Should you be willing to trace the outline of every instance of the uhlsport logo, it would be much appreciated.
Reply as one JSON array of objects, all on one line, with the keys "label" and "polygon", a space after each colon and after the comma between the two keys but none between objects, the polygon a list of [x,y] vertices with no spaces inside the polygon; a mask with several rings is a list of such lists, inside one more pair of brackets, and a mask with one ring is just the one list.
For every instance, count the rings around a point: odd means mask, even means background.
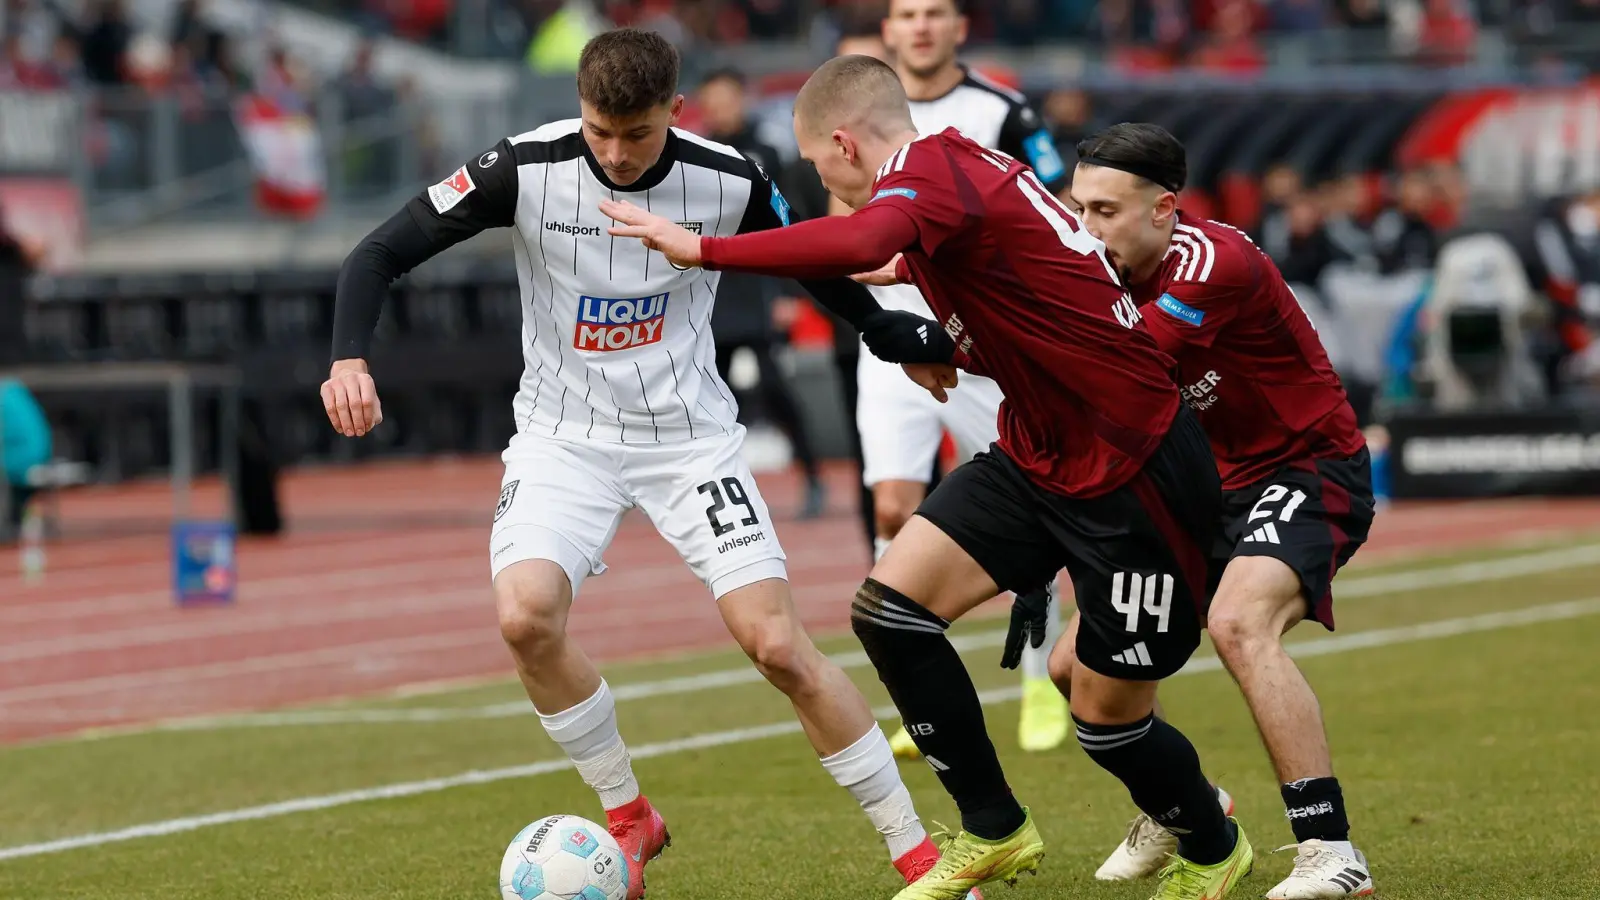
[{"label": "uhlsport logo", "polygon": [[613,299],[580,296],[574,338],[574,347],[580,350],[606,352],[653,344],[661,340],[668,294],[664,293],[645,298]]},{"label": "uhlsport logo", "polygon": [[591,236],[598,236],[602,233],[599,225],[587,226],[579,224],[553,221],[545,222],[546,230],[576,237]]}]

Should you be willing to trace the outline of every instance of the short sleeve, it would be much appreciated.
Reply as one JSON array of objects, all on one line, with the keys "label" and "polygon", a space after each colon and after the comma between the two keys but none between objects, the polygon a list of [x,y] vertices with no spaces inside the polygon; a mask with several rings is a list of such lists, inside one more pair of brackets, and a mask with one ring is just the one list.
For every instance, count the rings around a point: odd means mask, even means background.
[{"label": "short sleeve", "polygon": [[744,234],[788,226],[791,222],[791,210],[788,202],[778,185],[759,162],[747,156],[745,160],[748,166],[751,183],[750,195],[737,234]]},{"label": "short sleeve", "polygon": [[1245,306],[1257,295],[1257,269],[1240,257],[1236,248],[1216,245],[1198,238],[1185,246],[1173,277],[1162,294],[1145,308],[1144,320],[1162,348],[1169,351],[1183,345],[1211,347],[1223,331],[1231,327]]},{"label": "short sleeve", "polygon": [[918,139],[901,149],[883,167],[868,206],[889,206],[906,214],[916,224],[919,245],[930,257],[946,242],[972,225],[981,210],[967,209],[957,185],[966,182],[966,176],[949,163],[945,149],[934,140]]},{"label": "short sleeve", "polygon": [[430,239],[464,239],[489,228],[508,227],[514,224],[518,197],[518,168],[513,145],[507,138],[463,165],[445,179],[429,187],[407,204],[412,216]]}]

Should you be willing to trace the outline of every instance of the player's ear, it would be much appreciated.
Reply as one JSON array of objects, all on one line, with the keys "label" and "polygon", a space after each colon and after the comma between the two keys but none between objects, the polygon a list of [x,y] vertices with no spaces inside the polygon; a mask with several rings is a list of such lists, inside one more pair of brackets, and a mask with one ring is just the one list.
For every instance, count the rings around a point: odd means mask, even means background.
[{"label": "player's ear", "polygon": [[668,125],[670,127],[674,127],[678,125],[685,105],[685,96],[682,94],[677,94],[671,103]]},{"label": "player's ear", "polygon": [[857,153],[857,149],[854,141],[848,133],[841,129],[835,129],[831,134],[832,142],[838,153],[845,161],[854,163]]},{"label": "player's ear", "polygon": [[1178,198],[1176,194],[1170,191],[1162,191],[1157,197],[1153,211],[1152,218],[1153,224],[1158,226],[1163,224],[1176,213],[1178,206]]}]

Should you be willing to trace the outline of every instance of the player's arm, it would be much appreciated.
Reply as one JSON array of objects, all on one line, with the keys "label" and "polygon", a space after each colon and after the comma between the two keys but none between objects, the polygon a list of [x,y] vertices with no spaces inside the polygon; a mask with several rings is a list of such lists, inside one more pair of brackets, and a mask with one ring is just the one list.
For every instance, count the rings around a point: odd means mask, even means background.
[{"label": "player's arm", "polygon": [[448,248],[484,230],[513,225],[517,194],[516,161],[510,141],[506,140],[460,168],[447,179],[426,189],[364,238],[345,259],[336,286],[330,376],[321,389],[326,412],[335,429],[348,436],[362,436],[382,421],[381,410],[367,364],[371,340],[393,281]]},{"label": "player's arm", "polygon": [[1052,135],[1038,114],[1029,105],[1014,105],[1002,126],[997,149],[1028,164],[1048,190],[1054,195],[1060,196],[1069,183],[1069,174]]},{"label": "player's arm", "polygon": [[1225,330],[1233,326],[1243,307],[1250,303],[1256,292],[1252,277],[1265,276],[1264,272],[1249,273],[1224,264],[1213,265],[1206,272],[1205,257],[1213,248],[1208,246],[1194,250],[1197,264],[1189,267],[1181,266],[1177,277],[1159,298],[1143,307],[1141,318],[1161,349],[1171,355],[1187,345],[1209,348]]},{"label": "player's arm", "polygon": [[[903,311],[884,311],[866,288],[847,276],[887,262],[916,239],[915,229],[900,217],[869,221],[864,225],[857,214],[792,224],[787,200],[759,166],[751,166],[752,191],[737,237],[710,240],[711,247],[726,242],[736,245],[734,261],[740,261],[739,253],[749,253],[748,261],[759,266],[759,260],[780,257],[784,272],[774,273],[794,278],[816,301],[858,330],[871,353],[886,361],[906,363],[948,362],[954,354],[954,345],[931,320]],[[708,239],[700,238],[702,265],[710,270],[718,267],[706,258]],[[835,234],[841,230],[849,237],[841,241]],[[741,264],[728,267],[744,270]]]}]

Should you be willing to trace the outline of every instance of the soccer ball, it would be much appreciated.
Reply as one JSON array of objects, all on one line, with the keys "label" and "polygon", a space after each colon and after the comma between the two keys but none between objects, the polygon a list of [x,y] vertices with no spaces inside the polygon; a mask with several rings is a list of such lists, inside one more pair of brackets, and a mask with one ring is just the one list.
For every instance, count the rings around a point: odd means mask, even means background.
[{"label": "soccer ball", "polygon": [[628,883],[628,861],[614,838],[603,828],[578,816],[555,815],[534,822],[520,831],[505,850],[500,869],[500,888],[504,900],[625,900]]}]

